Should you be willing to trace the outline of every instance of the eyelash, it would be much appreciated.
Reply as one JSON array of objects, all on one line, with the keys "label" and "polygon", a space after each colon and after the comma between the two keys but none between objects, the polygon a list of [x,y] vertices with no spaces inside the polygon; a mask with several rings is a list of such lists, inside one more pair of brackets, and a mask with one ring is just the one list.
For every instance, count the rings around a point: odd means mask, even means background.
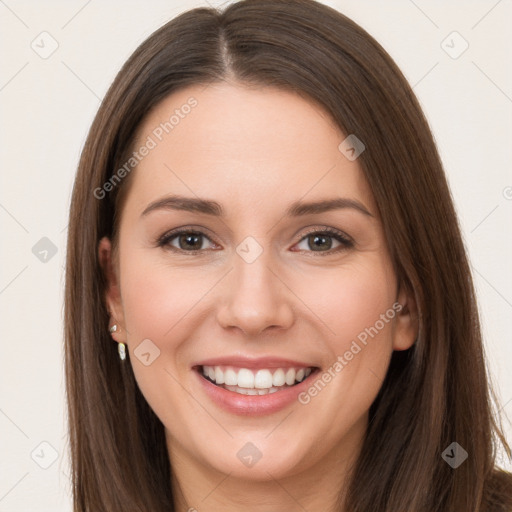
[{"label": "eyelash", "polygon": [[[341,245],[337,248],[326,251],[299,250],[294,252],[302,252],[313,253],[320,256],[328,256],[353,247],[354,243],[352,239],[342,232],[333,228],[325,227],[321,229],[315,228],[305,233],[295,245],[303,241],[311,234],[326,235],[337,240]],[[182,234],[189,234],[202,236],[214,243],[207,235],[192,228],[184,227],[165,233],[157,240],[156,245],[159,247],[165,248],[178,253],[193,256],[201,255],[206,249],[192,250],[185,250],[169,245],[173,239]]]}]

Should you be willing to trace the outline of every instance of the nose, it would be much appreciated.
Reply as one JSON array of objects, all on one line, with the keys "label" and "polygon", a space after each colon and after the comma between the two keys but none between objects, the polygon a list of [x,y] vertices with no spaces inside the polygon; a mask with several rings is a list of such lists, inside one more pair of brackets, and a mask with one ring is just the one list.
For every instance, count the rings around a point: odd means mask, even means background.
[{"label": "nose", "polygon": [[238,329],[248,337],[255,337],[267,330],[289,329],[295,320],[292,306],[293,294],[287,286],[277,270],[271,267],[270,260],[265,250],[261,256],[251,263],[246,262],[235,253],[233,260],[234,269],[226,276],[227,281],[223,286],[217,310],[217,320],[224,329]]}]

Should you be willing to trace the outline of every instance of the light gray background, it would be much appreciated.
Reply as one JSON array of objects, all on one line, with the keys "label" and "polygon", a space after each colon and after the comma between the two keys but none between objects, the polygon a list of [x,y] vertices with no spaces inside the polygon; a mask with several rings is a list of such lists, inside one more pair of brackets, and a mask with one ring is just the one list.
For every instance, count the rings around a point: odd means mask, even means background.
[{"label": "light gray background", "polygon": [[[71,188],[81,148],[103,95],[124,61],[147,36],[179,12],[208,3],[204,1],[54,1],[0,0],[0,28],[3,61],[0,72],[1,156],[0,216],[2,231],[2,259],[0,285],[2,343],[0,413],[1,446],[0,512],[35,510],[42,512],[70,510],[62,345],[62,299],[67,217]],[[511,331],[512,293],[512,250],[511,221],[512,203],[511,148],[512,116],[511,37],[512,4],[510,0],[453,1],[399,0],[389,2],[342,0],[325,2],[358,22],[385,47],[409,79],[427,115],[445,165],[473,267],[481,311],[489,366],[504,410],[512,417]],[[51,240],[57,251],[53,257],[40,248],[33,254],[32,249],[44,236]],[[52,37],[59,46],[46,60],[31,48],[32,43],[41,52],[50,50]],[[470,46],[456,59],[465,42],[451,32],[456,31]],[[508,440],[512,442],[512,428],[505,422]],[[39,36],[45,30],[52,36]]]}]

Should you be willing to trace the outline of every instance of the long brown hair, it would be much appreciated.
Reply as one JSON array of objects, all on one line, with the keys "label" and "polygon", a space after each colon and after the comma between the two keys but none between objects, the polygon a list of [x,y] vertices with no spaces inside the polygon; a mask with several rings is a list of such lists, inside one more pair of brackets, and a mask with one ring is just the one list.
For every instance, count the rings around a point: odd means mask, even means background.
[{"label": "long brown hair", "polygon": [[[115,240],[120,189],[126,191],[128,177],[102,199],[93,192],[102,187],[125,162],[138,127],[149,110],[171,93],[187,86],[221,81],[229,75],[244,83],[280,87],[312,99],[330,114],[344,134],[356,134],[367,147],[358,160],[374,195],[399,282],[414,292],[419,312],[420,333],[412,349],[394,353],[383,386],[371,407],[369,428],[344,501],[347,512],[492,512],[512,510],[512,475],[496,468],[495,455],[499,443],[511,454],[494,411],[494,397],[489,386],[472,278],[446,178],[431,132],[412,89],[389,55],[368,33],[341,13],[312,0],[253,0],[234,3],[222,11],[202,7],[183,13],[152,34],[126,62],[107,93],[93,123],[82,154],[72,196],[67,252],[65,311],[65,356],[74,511],[173,511],[170,464],[162,425],[139,391],[130,364],[119,364],[116,347],[108,332],[108,314],[105,303],[105,280],[97,256],[98,241],[105,235]],[[454,470],[441,455],[455,441],[469,453],[466,461]]]}]

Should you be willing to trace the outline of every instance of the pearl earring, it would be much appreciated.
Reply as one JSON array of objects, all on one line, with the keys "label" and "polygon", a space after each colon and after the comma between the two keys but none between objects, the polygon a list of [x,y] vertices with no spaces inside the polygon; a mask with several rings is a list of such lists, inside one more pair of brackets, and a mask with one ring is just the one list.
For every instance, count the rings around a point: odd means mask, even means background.
[{"label": "pearl earring", "polygon": [[[120,359],[123,361],[126,359],[126,346],[123,342],[118,342],[118,351]],[[109,328],[109,333],[113,333],[118,331],[118,327],[116,323]]]},{"label": "pearl earring", "polygon": [[118,351],[120,359],[123,361],[126,359],[126,347],[124,343],[119,342],[118,345]]}]

